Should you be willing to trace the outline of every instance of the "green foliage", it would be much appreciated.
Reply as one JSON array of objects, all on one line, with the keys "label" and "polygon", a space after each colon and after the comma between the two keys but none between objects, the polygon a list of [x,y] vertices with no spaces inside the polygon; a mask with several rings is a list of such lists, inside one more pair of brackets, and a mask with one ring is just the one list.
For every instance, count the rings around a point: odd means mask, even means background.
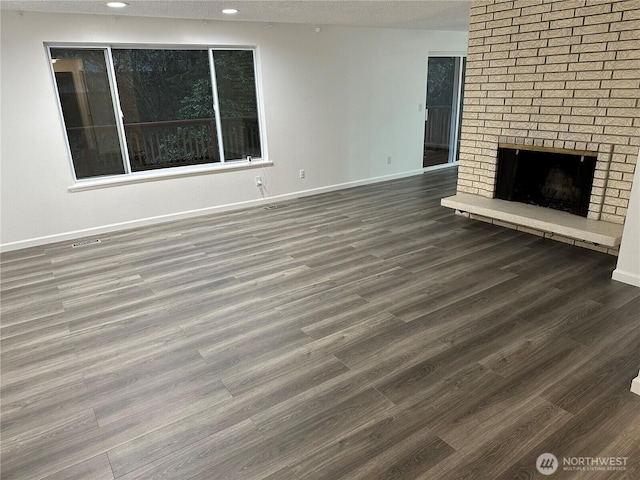
[{"label": "green foliage", "polygon": [[[122,50],[114,49],[113,55],[117,81],[125,123],[169,121],[191,118],[213,118],[213,103],[211,93],[211,82],[207,50],[167,50],[133,49]],[[191,108],[183,112],[185,98],[189,99]],[[201,116],[193,117],[196,113]]]},{"label": "green foliage", "polygon": [[178,119],[188,119],[209,118],[213,118],[212,104],[213,106],[213,96],[210,81],[207,79],[200,79],[191,85],[191,92],[183,97],[180,101],[182,106],[178,113]]},{"label": "green foliage", "polygon": [[427,107],[451,107],[453,100],[453,92],[455,80],[455,58],[449,57],[431,57],[428,61],[427,84]]},{"label": "green foliage", "polygon": [[253,52],[245,50],[221,50],[214,52],[214,58],[217,80],[218,96],[220,104],[221,118],[246,117],[257,117],[257,110],[253,56]]}]

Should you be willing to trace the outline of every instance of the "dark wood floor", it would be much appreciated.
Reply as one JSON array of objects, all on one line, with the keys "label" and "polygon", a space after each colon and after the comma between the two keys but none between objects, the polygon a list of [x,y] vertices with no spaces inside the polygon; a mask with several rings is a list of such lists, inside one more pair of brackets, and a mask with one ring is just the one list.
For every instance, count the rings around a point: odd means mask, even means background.
[{"label": "dark wood floor", "polygon": [[[100,245],[71,249],[70,242],[2,254],[2,479],[323,479],[433,479],[640,478],[640,397],[629,392],[630,380],[638,374],[640,290],[611,280],[615,257],[470,220],[439,206],[439,198],[454,193],[454,169],[292,201],[280,210],[258,208],[170,223],[102,236]],[[629,456],[627,471],[575,473],[558,471],[552,478],[537,474],[534,460],[545,451],[560,457]]]}]

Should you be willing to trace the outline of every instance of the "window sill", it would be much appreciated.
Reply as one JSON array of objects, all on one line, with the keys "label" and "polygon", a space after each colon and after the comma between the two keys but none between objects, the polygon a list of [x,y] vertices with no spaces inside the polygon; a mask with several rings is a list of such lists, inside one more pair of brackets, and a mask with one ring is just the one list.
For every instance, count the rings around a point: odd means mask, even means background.
[{"label": "window sill", "polygon": [[148,182],[199,175],[205,175],[263,167],[266,166],[272,166],[273,162],[266,160],[255,160],[250,162],[246,161],[231,162],[220,165],[201,165],[190,167],[183,167],[141,172],[101,178],[81,180],[66,188],[70,192],[77,192],[111,187],[123,185]]}]

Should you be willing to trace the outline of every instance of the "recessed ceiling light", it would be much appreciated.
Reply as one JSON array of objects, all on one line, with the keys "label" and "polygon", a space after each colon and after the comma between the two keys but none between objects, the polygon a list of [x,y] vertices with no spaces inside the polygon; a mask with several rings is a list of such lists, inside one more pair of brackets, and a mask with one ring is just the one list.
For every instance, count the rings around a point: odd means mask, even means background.
[{"label": "recessed ceiling light", "polygon": [[116,1],[112,1],[114,2],[108,2],[107,5],[108,7],[117,8],[123,8],[127,6],[128,6],[128,4],[124,2]]},{"label": "recessed ceiling light", "polygon": [[227,8],[222,10],[222,13],[228,15],[233,15],[238,13],[238,10],[234,8]]}]

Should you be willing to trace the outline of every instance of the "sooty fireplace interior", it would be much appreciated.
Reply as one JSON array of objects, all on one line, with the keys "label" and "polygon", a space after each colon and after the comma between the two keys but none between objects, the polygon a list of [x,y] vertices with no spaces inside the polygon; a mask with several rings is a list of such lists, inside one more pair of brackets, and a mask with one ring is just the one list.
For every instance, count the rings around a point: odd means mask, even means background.
[{"label": "sooty fireplace interior", "polygon": [[587,216],[597,157],[597,153],[568,151],[567,153],[555,150],[530,150],[523,146],[522,148],[500,147],[498,151],[497,179],[495,197],[499,199],[514,201],[556,209],[578,215]]}]

